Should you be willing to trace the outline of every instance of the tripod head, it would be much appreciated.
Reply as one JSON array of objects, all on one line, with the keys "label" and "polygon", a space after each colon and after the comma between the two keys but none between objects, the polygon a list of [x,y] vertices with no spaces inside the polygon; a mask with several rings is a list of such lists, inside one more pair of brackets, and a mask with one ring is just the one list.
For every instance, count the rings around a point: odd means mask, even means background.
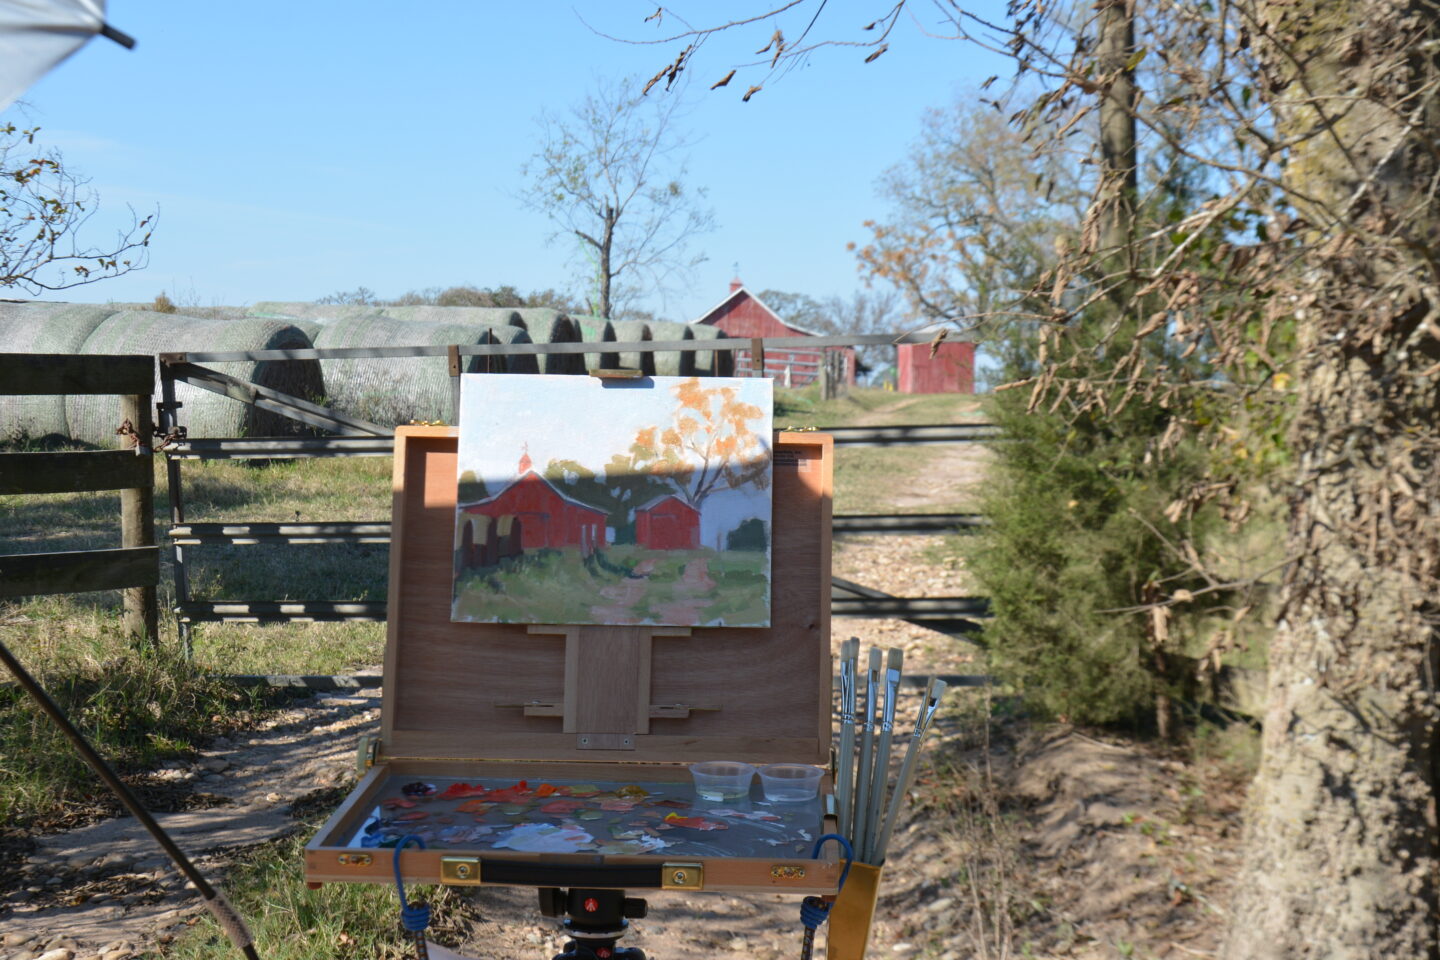
[{"label": "tripod head", "polygon": [[627,918],[637,919],[646,917],[648,905],[644,899],[626,897],[623,890],[572,888],[568,891],[558,888],[540,888],[538,892],[541,914],[552,917],[566,917],[562,924],[570,939],[554,960],[646,960],[646,954],[638,948],[618,948],[616,944],[629,928]]}]

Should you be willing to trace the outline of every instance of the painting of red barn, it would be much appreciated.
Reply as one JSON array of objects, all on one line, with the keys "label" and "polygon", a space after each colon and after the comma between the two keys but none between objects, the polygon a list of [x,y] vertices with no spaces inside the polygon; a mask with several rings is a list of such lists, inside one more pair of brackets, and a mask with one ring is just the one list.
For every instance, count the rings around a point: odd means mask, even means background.
[{"label": "painting of red barn", "polygon": [[478,376],[462,377],[452,619],[477,622],[769,626],[772,382],[762,378],[645,378],[620,382],[562,376]]},{"label": "painting of red barn", "polygon": [[683,550],[699,548],[699,510],[684,501],[678,495],[665,495],[636,510],[636,543],[641,547],[657,550]]}]

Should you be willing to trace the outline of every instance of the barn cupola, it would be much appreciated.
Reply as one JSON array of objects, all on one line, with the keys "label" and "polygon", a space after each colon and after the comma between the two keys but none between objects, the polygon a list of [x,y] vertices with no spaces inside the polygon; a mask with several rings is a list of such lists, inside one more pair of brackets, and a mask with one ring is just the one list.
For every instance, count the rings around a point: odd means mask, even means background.
[{"label": "barn cupola", "polygon": [[517,472],[517,476],[523,476],[532,471],[532,462],[528,452],[528,442],[523,448],[521,457],[518,463]]},{"label": "barn cupola", "polygon": [[730,283],[730,292],[733,293],[739,290],[743,287],[743,281],[737,276],[732,279]]}]

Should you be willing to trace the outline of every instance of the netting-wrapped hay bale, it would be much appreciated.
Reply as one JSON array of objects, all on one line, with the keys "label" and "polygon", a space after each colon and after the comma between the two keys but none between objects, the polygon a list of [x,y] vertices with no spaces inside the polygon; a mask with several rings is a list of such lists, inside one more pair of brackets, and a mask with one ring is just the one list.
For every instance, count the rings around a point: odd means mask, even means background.
[{"label": "netting-wrapped hay bale", "polygon": [[[86,340],[78,352],[86,354],[154,354],[176,352],[216,352],[309,349],[313,344],[306,334],[291,324],[261,319],[212,320],[143,311],[125,311],[106,318]],[[305,432],[308,428],[296,421],[184,383],[177,383],[178,418],[192,438],[215,438],[285,436]],[[217,363],[199,362],[202,366],[315,403],[324,393],[319,364],[313,360],[254,360]],[[71,395],[65,400],[71,435],[78,440],[106,448],[121,445],[114,432],[120,421],[120,402],[118,397]],[[158,378],[154,390],[157,400],[161,394]]]},{"label": "netting-wrapped hay bale", "polygon": [[[439,357],[327,359],[321,361],[329,404],[341,411],[384,426],[394,426],[414,420],[456,422],[452,380],[446,356]],[[411,322],[385,317],[337,320],[323,325],[314,344],[319,349],[465,345],[486,342],[491,327]],[[467,357],[464,372],[481,372],[475,357]]]},{"label": "netting-wrapped hay bale", "polygon": [[[623,320],[611,320],[617,343],[647,342],[653,340],[649,325],[643,321]],[[647,376],[654,376],[656,371],[654,354],[649,352],[626,351],[618,354],[619,367],[629,369],[637,369]]]},{"label": "netting-wrapped hay bale", "polygon": [[[85,340],[105,318],[119,311],[119,306],[92,304],[29,302],[25,303],[0,303],[0,352],[76,354]],[[0,396],[0,444],[69,438],[64,396]]]},{"label": "netting-wrapped hay bale", "polygon": [[[729,377],[734,375],[734,353],[730,351],[710,351],[696,350],[695,355],[695,370],[697,376],[708,376]],[[728,339],[728,333],[718,328],[702,322],[689,325],[693,338],[697,340],[709,340]]]},{"label": "netting-wrapped hay bale", "polygon": [[518,311],[514,308],[415,305],[411,306],[390,306],[383,308],[384,315],[403,320],[415,322],[448,323],[525,326]]},{"label": "netting-wrapped hay bale", "polygon": [[[571,316],[572,322],[576,325],[584,342],[594,343],[615,342],[616,336],[612,322],[606,318],[595,316]],[[611,352],[584,353],[586,369],[616,368],[620,366],[619,353]]]},{"label": "netting-wrapped hay bale", "polygon": [[[540,373],[537,355],[530,352],[491,357],[475,357],[477,372],[518,373]],[[508,325],[477,325],[476,329],[485,331],[484,338],[478,342],[489,344],[514,344],[519,345],[531,343],[531,338],[524,329]]]},{"label": "netting-wrapped hay bale", "polygon": [[256,318],[286,320],[304,319],[322,324],[344,319],[355,319],[384,315],[388,308],[372,304],[320,304],[305,302],[262,301],[247,307],[247,316]]},{"label": "netting-wrapped hay bale", "polygon": [[[522,324],[530,336],[532,342],[537,344],[554,343],[579,343],[582,339],[579,330],[566,313],[552,308],[518,308],[516,312],[520,315]],[[547,374],[585,374],[584,354],[542,354],[539,363],[541,371]]]},{"label": "netting-wrapped hay bale", "polygon": [[[696,362],[694,350],[658,352],[654,354],[655,376],[678,376],[687,377],[696,375]],[[669,341],[694,340],[693,329],[687,324],[664,321],[653,321],[649,324],[652,339],[656,341]]]}]

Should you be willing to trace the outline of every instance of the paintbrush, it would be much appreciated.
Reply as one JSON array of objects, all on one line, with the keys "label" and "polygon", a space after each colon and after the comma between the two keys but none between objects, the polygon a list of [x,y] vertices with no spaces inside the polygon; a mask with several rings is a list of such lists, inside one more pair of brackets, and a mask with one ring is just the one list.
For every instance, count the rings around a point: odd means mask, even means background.
[{"label": "paintbrush", "polygon": [[878,839],[873,848],[875,865],[883,864],[898,816],[915,776],[922,745],[947,687],[946,682],[931,677],[903,762]]},{"label": "paintbrush", "polygon": [[857,859],[865,844],[869,822],[870,781],[872,766],[875,726],[874,717],[877,704],[881,667],[881,649],[871,647],[869,654],[860,754],[855,778],[854,811],[854,824],[851,840]]},{"label": "paintbrush", "polygon": [[851,818],[853,807],[856,690],[859,644],[858,638],[852,638],[842,643],[840,671],[840,718],[841,724],[838,759],[837,788],[838,822],[840,830],[851,835]]},{"label": "paintbrush", "polygon": [[879,729],[879,742],[874,764],[869,805],[870,822],[866,832],[866,848],[861,862],[875,863],[874,857],[883,815],[893,728],[903,661],[903,650],[896,648],[888,651],[884,683],[884,700]]}]

